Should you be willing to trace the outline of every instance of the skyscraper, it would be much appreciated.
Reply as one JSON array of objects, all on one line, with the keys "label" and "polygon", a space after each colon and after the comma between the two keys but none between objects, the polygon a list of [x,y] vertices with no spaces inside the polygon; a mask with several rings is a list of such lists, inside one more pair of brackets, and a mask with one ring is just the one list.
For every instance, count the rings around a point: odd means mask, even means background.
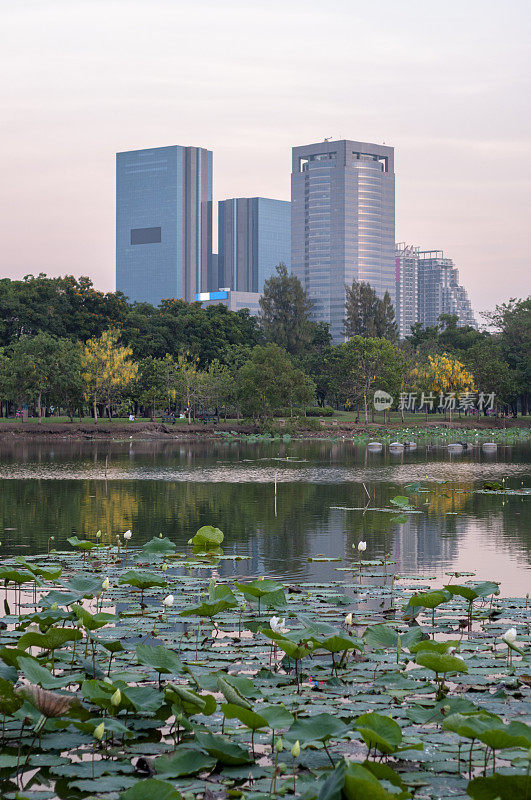
[{"label": "skyscraper", "polygon": [[117,179],[116,210],[116,287],[132,301],[147,302],[157,305],[165,298],[180,298],[192,303],[195,293],[207,288],[212,276],[212,152],[203,148],[172,146],[117,153]]},{"label": "skyscraper", "polygon": [[289,269],[291,260],[291,204],[287,201],[257,197],[252,198],[232,198],[220,202],[218,208],[218,233],[219,251],[217,284],[211,289],[228,288],[242,292],[262,292],[266,281],[274,271],[277,264],[283,261]]},{"label": "skyscraper", "polygon": [[403,339],[411,333],[411,326],[418,322],[419,317],[418,310],[418,254],[419,248],[408,246],[404,243],[396,244],[395,256],[396,270],[396,291],[395,314],[398,330],[399,338]]},{"label": "skyscraper", "polygon": [[334,342],[342,341],[345,312],[345,284],[350,286],[354,280],[368,282],[381,298],[386,290],[395,301],[395,198],[394,149],[390,147],[348,140],[330,141],[292,148],[292,229],[291,270],[298,276],[313,302],[315,319],[329,323]]},{"label": "skyscraper", "polygon": [[469,325],[478,328],[466,290],[459,282],[459,272],[452,259],[444,256],[444,252],[439,250],[423,251],[418,250],[418,291],[419,321],[423,327],[438,325],[438,319],[441,314],[450,314],[458,316],[460,326]]}]

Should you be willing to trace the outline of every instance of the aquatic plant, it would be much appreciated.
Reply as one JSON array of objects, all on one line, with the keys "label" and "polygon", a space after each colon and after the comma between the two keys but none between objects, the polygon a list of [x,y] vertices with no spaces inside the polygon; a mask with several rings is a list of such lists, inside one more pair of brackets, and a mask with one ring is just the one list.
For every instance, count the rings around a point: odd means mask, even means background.
[{"label": "aquatic plant", "polygon": [[[531,610],[526,598],[500,599],[497,582],[477,581],[432,588],[429,580],[401,582],[392,589],[397,601],[384,617],[379,603],[361,604],[350,580],[290,587],[265,576],[245,581],[209,577],[216,567],[192,553],[180,554],[157,546],[129,550],[134,567],[126,569],[125,554],[105,565],[83,561],[83,548],[36,558],[3,563],[4,583],[14,569],[28,586],[38,582],[36,599],[5,615],[0,648],[0,705],[1,725],[0,792],[7,800],[59,795],[102,800],[172,800],[212,797],[228,790],[230,796],[258,800],[282,795],[309,800],[364,798],[519,797],[530,791],[528,751],[531,745],[529,657]],[[363,562],[366,599],[380,601],[383,589],[371,576],[383,577],[381,562]],[[266,608],[277,613],[264,619]]]}]

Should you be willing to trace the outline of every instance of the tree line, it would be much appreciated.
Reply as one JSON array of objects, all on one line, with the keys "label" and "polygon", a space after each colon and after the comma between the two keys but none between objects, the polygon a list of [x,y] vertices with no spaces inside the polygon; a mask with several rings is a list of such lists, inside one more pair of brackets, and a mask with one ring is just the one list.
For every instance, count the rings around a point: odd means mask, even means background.
[{"label": "tree line", "polygon": [[312,304],[298,279],[281,264],[265,286],[258,319],[246,311],[232,312],[222,305],[204,307],[179,300],[164,300],[157,308],[145,303],[128,303],[123,294],[97,292],[88,278],[29,276],[20,281],[0,280],[0,414],[7,417],[28,406],[40,418],[52,410],[65,412],[72,418],[89,410],[94,419],[132,413],[154,417],[156,413],[186,413],[189,420],[197,413],[265,419],[276,413],[301,414],[311,405],[353,408],[367,420],[375,388],[392,394],[395,402],[405,395],[482,392],[495,393],[496,403],[515,412],[528,413],[531,299],[511,300],[486,316],[493,332],[458,326],[456,316],[442,315],[437,326],[425,329],[416,324],[404,342],[399,342],[390,296],[380,299],[367,283],[355,283],[347,289],[344,343],[333,345],[327,324],[312,321]]}]

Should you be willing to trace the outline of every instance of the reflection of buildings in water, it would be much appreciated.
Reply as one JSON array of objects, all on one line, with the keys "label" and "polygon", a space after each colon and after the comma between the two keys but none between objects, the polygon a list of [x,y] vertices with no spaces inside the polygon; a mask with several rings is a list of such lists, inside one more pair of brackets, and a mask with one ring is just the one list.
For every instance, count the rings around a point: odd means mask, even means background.
[{"label": "reflection of buildings in water", "polygon": [[448,517],[442,517],[418,515],[410,515],[405,523],[400,525],[394,537],[394,544],[393,555],[397,563],[397,571],[402,572],[406,571],[414,573],[418,571],[431,570],[445,566],[450,567],[458,554],[458,537],[466,531],[466,519],[454,519],[453,531],[448,531]]}]

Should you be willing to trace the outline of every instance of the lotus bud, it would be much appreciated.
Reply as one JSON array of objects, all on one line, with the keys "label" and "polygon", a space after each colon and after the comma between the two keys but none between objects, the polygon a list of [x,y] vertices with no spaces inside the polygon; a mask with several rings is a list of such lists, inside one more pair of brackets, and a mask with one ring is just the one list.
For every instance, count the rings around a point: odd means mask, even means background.
[{"label": "lotus bud", "polygon": [[505,643],[509,644],[513,644],[516,642],[517,634],[516,630],[513,626],[512,628],[508,629],[505,634],[503,634],[502,638]]},{"label": "lotus bud", "polygon": [[122,698],[120,689],[118,687],[111,697],[111,705],[115,707],[119,706]]},{"label": "lotus bud", "polygon": [[162,603],[165,608],[168,608],[172,606],[174,602],[174,596],[171,594],[169,595],[163,599]]},{"label": "lotus bud", "polygon": [[363,541],[360,541],[357,546],[358,551],[361,552],[365,551],[367,546],[367,543]]},{"label": "lotus bud", "polygon": [[95,535],[97,539],[101,538],[101,530],[98,530]]},{"label": "lotus bud", "polygon": [[300,754],[300,743],[298,739],[293,745],[291,749],[291,754],[294,758],[298,758]]},{"label": "lotus bud", "polygon": [[308,641],[306,645],[308,650],[313,650],[315,645],[314,644],[312,641]]},{"label": "lotus bud", "polygon": [[105,727],[104,722],[102,722],[96,726],[93,732],[93,735],[95,739],[102,740],[104,735]]},{"label": "lotus bud", "polygon": [[109,578],[105,578],[102,583],[102,589],[105,591],[109,589],[110,585],[110,583]]},{"label": "lotus bud", "polygon": [[168,568],[168,564],[167,563],[163,563],[161,568],[163,572],[166,572]]},{"label": "lotus bud", "polygon": [[123,536],[126,541],[130,540],[132,536],[132,532],[131,530],[127,530],[123,535]]},{"label": "lotus bud", "polygon": [[159,538],[163,538],[163,537],[162,533],[159,533]]},{"label": "lotus bud", "polygon": [[344,622],[347,627],[350,627],[353,623],[353,617],[352,613],[348,613],[345,617],[345,618]]},{"label": "lotus bud", "polygon": [[283,749],[283,742],[281,737],[278,737],[275,741],[275,751],[278,753],[282,751]]}]

